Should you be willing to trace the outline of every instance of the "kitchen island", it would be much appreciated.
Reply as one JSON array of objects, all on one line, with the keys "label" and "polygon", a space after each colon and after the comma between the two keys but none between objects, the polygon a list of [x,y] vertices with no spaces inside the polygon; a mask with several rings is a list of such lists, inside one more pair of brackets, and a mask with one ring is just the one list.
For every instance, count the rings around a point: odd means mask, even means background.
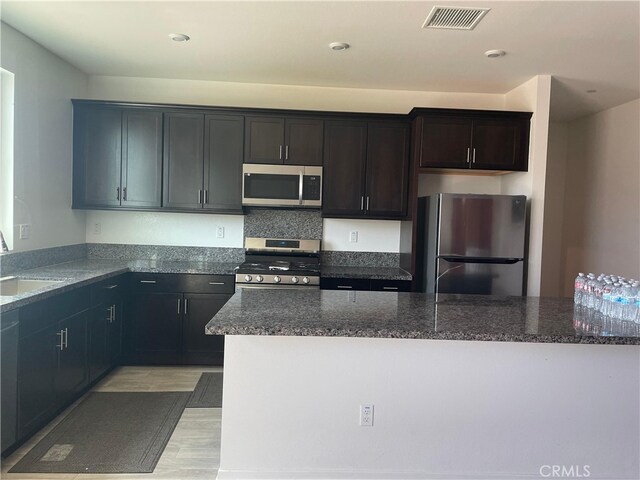
[{"label": "kitchen island", "polygon": [[[556,471],[597,478],[638,479],[640,471],[640,338],[582,334],[590,329],[578,318],[575,325],[571,299],[439,295],[369,292],[243,290],[235,294],[206,327],[209,334],[226,334],[220,479],[263,478],[543,478]],[[374,405],[373,426],[360,426],[360,405]]]}]

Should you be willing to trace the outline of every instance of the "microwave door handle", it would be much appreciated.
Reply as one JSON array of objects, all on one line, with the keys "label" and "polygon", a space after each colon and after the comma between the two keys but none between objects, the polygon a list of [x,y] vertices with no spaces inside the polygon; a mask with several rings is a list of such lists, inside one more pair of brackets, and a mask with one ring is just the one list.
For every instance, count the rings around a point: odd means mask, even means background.
[{"label": "microwave door handle", "polygon": [[299,173],[299,204],[302,205],[303,205],[303,187],[304,177],[304,173],[305,172],[301,171]]}]

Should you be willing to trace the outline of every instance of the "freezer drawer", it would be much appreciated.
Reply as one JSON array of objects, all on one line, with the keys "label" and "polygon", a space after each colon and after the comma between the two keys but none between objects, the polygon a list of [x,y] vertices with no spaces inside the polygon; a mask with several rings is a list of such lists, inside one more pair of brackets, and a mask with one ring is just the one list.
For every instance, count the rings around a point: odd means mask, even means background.
[{"label": "freezer drawer", "polygon": [[435,290],[430,291],[434,293],[504,295],[519,296],[523,294],[523,261],[514,259],[484,259],[452,258],[438,258],[435,281]]}]

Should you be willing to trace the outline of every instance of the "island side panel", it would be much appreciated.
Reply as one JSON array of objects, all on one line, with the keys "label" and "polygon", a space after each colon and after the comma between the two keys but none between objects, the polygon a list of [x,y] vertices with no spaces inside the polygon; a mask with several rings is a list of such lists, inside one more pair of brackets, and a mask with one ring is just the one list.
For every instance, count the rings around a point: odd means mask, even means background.
[{"label": "island side panel", "polygon": [[[594,478],[637,479],[640,468],[638,454],[640,447],[640,348],[636,346],[554,344],[353,338],[254,336],[226,336],[221,451],[219,479],[332,478],[538,478],[554,465],[564,466]],[[374,427],[359,427],[359,406],[366,403],[374,404]]]}]

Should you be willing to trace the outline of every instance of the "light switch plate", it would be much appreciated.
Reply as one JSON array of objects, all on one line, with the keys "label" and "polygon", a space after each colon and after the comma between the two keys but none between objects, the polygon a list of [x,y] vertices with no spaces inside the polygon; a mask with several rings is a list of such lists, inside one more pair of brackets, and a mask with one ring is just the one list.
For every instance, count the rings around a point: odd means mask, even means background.
[{"label": "light switch plate", "polygon": [[19,227],[19,238],[22,239],[28,239],[30,235],[30,225],[28,224],[20,224]]},{"label": "light switch plate", "polygon": [[349,238],[349,242],[352,243],[357,243],[358,241],[358,231],[350,231]]},{"label": "light switch plate", "polygon": [[224,227],[222,226],[218,226],[216,229],[216,238],[224,238]]}]

